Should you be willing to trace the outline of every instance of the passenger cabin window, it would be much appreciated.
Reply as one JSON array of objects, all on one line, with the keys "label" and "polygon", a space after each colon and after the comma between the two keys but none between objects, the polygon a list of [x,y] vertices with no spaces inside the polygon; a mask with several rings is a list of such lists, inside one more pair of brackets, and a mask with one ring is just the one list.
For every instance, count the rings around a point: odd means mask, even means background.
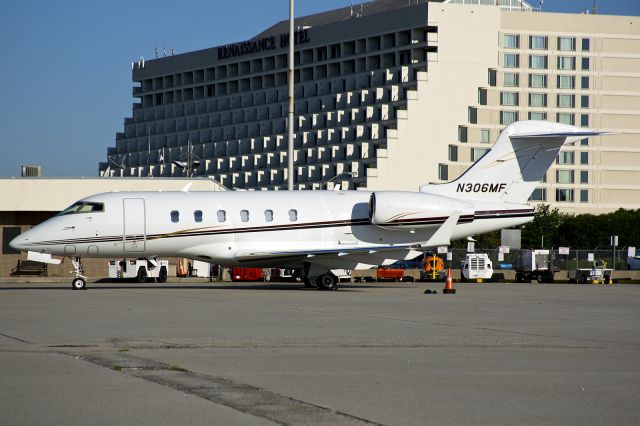
[{"label": "passenger cabin window", "polygon": [[175,223],[179,222],[179,212],[175,210],[173,212],[172,210],[170,214],[171,220],[171,222]]},{"label": "passenger cabin window", "polygon": [[268,209],[270,210],[265,210],[264,215],[265,213],[265,221],[268,222],[272,222],[273,220],[273,210],[272,210]]},{"label": "passenger cabin window", "polygon": [[292,209],[288,211],[289,216],[289,220],[293,222],[297,221],[298,219],[298,214],[297,210],[293,209]]},{"label": "passenger cabin window", "polygon": [[79,201],[59,213],[58,215],[78,214],[85,213],[100,212],[104,212],[104,203],[86,202]]},{"label": "passenger cabin window", "polygon": [[226,220],[226,211],[224,210],[218,210],[217,213],[217,218],[218,222],[225,222]]},{"label": "passenger cabin window", "polygon": [[202,222],[203,218],[203,213],[201,210],[197,210],[195,211],[194,212],[194,221],[200,223],[198,222]]},{"label": "passenger cabin window", "polygon": [[243,222],[248,222],[249,220],[249,211],[247,210],[241,210],[240,215],[242,223]]}]

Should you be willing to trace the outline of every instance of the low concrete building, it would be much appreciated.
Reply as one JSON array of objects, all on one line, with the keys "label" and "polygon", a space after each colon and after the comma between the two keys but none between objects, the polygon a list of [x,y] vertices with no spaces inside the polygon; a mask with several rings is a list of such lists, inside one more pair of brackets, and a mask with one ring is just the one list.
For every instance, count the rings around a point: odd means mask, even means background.
[{"label": "low concrete building", "polygon": [[[112,179],[94,178],[4,178],[0,180],[0,242],[2,249],[0,256],[0,277],[8,277],[21,259],[26,259],[26,254],[17,252],[9,247],[9,243],[15,236],[53,216],[79,199],[99,193],[115,191],[178,191],[189,185],[189,191],[219,191],[225,189],[215,181],[204,178],[193,179],[181,178],[118,178]],[[107,267],[106,260],[102,259],[93,260],[85,259],[85,268],[93,279],[106,276]],[[49,276],[69,276],[68,272],[72,268],[68,263],[56,266],[50,265],[48,269]]]}]

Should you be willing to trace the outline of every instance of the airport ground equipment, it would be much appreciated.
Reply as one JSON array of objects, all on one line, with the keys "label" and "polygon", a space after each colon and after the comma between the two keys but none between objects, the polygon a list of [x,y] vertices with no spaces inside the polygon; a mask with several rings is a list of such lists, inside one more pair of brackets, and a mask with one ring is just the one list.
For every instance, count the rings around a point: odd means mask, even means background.
[{"label": "airport ground equipment", "polygon": [[114,279],[135,279],[139,282],[145,282],[149,278],[154,279],[158,282],[163,283],[167,280],[169,264],[167,260],[148,259],[145,258],[131,259],[109,260],[109,278]]},{"label": "airport ground equipment", "polygon": [[244,281],[254,282],[261,281],[265,280],[264,268],[249,268],[235,267],[232,268],[231,279],[233,282]]},{"label": "airport ground equipment", "polygon": [[521,250],[520,254],[519,265],[516,271],[516,281],[521,282],[529,281],[530,282],[534,280],[540,283],[547,282],[554,282],[554,277],[553,272],[550,267],[550,250],[539,249],[537,250]]},{"label": "airport ground equipment", "polygon": [[379,268],[376,272],[376,277],[377,281],[402,281],[404,277],[404,269],[395,269]]},{"label": "airport ground equipment", "polygon": [[576,280],[581,283],[586,284],[586,283],[601,284],[612,284],[611,276],[612,276],[613,269],[607,267],[607,263],[604,261],[594,261],[591,268],[580,268],[576,270]]},{"label": "airport ground equipment", "polygon": [[491,280],[493,273],[492,263],[487,254],[483,253],[470,253],[466,255],[462,270],[462,275],[465,281],[469,281],[482,282]]},{"label": "airport ground equipment", "polygon": [[444,263],[442,259],[436,255],[428,256],[425,255],[422,262],[421,279],[426,280],[435,281],[444,277]]},{"label": "airport ground equipment", "polygon": [[640,270],[640,256],[632,256],[634,257],[629,256],[627,259],[627,266],[628,270]]}]

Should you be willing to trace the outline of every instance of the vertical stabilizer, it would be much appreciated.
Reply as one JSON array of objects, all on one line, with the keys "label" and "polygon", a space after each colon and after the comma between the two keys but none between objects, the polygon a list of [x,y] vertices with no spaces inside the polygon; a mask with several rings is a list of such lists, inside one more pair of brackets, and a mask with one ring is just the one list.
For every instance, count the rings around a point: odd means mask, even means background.
[{"label": "vertical stabilizer", "polygon": [[522,204],[526,203],[535,188],[557,157],[562,146],[566,143],[571,143],[587,137],[604,134],[572,126],[544,121],[525,121],[511,124],[502,131],[492,149],[454,181],[443,184],[428,184],[420,187],[421,192],[471,200],[495,201]]}]

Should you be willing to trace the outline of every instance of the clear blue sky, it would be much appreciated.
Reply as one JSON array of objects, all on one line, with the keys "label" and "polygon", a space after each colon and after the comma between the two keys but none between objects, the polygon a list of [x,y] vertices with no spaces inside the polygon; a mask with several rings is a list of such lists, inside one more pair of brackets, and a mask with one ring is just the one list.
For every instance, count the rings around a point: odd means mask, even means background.
[{"label": "clear blue sky", "polygon": [[[181,2],[161,0],[113,0],[108,2],[85,0],[4,0],[0,17],[0,176],[18,176],[20,165],[35,164],[44,166],[44,176],[97,176],[98,161],[105,161],[107,146],[114,146],[115,133],[123,130],[123,118],[131,116],[132,90],[130,63],[142,56],[152,59],[155,47],[166,47],[180,53],[248,39],[275,22],[288,17],[288,0],[250,0],[238,1],[186,0]],[[598,0],[600,14],[640,15],[640,0]],[[348,5],[350,0],[296,0],[296,17]],[[593,0],[544,0],[544,11],[576,12],[590,8]]]}]

